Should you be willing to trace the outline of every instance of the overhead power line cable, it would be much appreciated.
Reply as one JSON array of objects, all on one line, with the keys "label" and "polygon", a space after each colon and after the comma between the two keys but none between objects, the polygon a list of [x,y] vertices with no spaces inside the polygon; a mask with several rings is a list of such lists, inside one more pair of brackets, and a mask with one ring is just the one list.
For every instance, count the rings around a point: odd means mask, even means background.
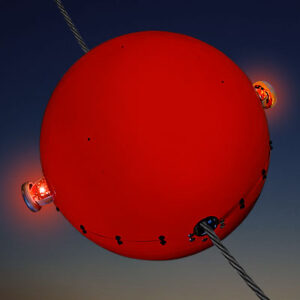
[{"label": "overhead power line cable", "polygon": [[58,8],[63,16],[66,22],[74,36],[75,37],[83,52],[87,53],[89,50],[85,42],[77,29],[68,13],[65,8],[61,0],[55,0],[56,3]]},{"label": "overhead power line cable", "polygon": [[212,228],[205,222],[201,222],[200,225],[205,231],[214,245],[220,250],[223,256],[227,259],[229,263],[238,273],[246,283],[255,293],[259,299],[264,300],[270,300],[253,280],[246,272],[243,268],[232,255],[227,248],[223,245],[221,241]]}]

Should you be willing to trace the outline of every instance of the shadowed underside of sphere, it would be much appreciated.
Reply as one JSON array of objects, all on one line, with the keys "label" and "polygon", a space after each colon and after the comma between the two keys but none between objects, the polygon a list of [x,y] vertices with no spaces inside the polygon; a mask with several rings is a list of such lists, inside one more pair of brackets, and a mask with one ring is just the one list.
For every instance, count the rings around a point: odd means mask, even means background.
[{"label": "shadowed underside of sphere", "polygon": [[211,242],[203,237],[197,237],[191,242],[188,236],[200,220],[210,216],[216,217],[223,224],[216,227],[216,232],[222,239],[242,222],[254,205],[263,187],[269,161],[269,137],[267,123],[263,109],[248,78],[232,61],[221,52],[205,43],[185,35],[166,32],[149,31],[129,34],[109,40],[90,51],[71,67],[56,87],[45,112],[41,134],[41,158],[44,174],[50,187],[55,194],[55,204],[72,225],[94,242],[107,249],[126,256],[145,259],[173,259],[193,254],[211,246]]}]

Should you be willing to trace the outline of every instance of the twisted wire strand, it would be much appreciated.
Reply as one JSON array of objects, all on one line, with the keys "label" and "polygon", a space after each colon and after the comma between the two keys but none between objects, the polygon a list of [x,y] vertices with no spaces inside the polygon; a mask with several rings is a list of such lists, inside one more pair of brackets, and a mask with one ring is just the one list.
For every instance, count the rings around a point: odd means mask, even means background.
[{"label": "twisted wire strand", "polygon": [[237,261],[231,254],[228,249],[224,246],[219,238],[215,233],[213,229],[205,222],[202,222],[200,225],[205,231],[211,240],[214,245],[220,250],[222,254],[228,261],[231,266],[235,269],[245,282],[255,293],[258,297],[259,299],[264,300],[270,300],[258,286]]},{"label": "twisted wire strand", "polygon": [[89,50],[89,49],[83,39],[79,32],[75,26],[71,18],[63,5],[61,0],[55,0],[56,4],[64,18],[66,22],[73,34],[81,48],[83,52],[87,53]]}]

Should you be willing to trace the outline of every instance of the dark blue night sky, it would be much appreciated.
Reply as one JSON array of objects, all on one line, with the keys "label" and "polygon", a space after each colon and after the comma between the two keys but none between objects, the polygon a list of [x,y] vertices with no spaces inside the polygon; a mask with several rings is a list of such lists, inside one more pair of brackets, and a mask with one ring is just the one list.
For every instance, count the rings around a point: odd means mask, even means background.
[{"label": "dark blue night sky", "polygon": [[[70,66],[83,55],[53,1],[0,1],[0,49],[1,55],[0,166],[1,209],[0,214],[0,299],[6,299],[147,299],[165,300],[198,299],[246,300],[257,299],[214,247],[199,254],[179,260],[164,262],[139,261],[118,256],[101,248],[84,238],[51,206],[34,215],[25,206],[20,195],[20,185],[27,180],[34,180],[41,175],[39,156],[39,135],[44,110],[55,86]],[[250,215],[225,241],[226,245],[259,284],[271,299],[286,300],[300,300],[300,240],[299,236],[300,196],[300,121],[299,86],[300,70],[300,30],[299,7],[291,2],[272,3],[203,1],[137,0],[70,1],[66,0],[64,4],[90,48],[107,40],[126,33],[147,30],[162,30],[187,34],[212,45],[222,51],[241,67],[252,81],[265,80],[273,85],[278,95],[278,104],[270,111],[266,112],[274,148],[272,152],[268,178],[260,198]]]}]

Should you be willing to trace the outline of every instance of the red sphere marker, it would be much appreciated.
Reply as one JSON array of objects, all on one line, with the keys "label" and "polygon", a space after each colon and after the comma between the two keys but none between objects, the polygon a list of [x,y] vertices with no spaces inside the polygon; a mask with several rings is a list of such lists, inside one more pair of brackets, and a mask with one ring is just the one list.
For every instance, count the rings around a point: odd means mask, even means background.
[{"label": "red sphere marker", "polygon": [[41,158],[43,170],[50,189],[54,194],[54,203],[73,226],[94,242],[107,249],[122,255],[144,259],[172,259],[194,254],[212,245],[210,241],[194,234],[194,227],[199,221],[208,217],[214,217],[217,225],[216,232],[222,239],[235,229],[247,215],[255,203],[263,186],[269,161],[269,135],[264,111],[251,83],[246,76],[231,60],[218,50],[194,38],[179,34],[155,31],[148,31],[125,35],[108,41],[90,51],[71,67],[57,86],[48,105],[43,122],[41,136]]}]

